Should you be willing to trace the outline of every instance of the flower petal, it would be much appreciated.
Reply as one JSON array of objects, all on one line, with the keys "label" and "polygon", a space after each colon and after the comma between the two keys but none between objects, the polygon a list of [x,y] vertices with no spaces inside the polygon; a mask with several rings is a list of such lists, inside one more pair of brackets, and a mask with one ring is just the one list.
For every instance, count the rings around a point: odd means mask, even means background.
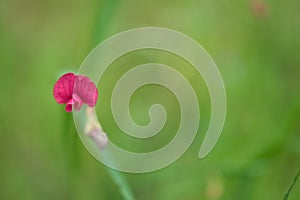
[{"label": "flower petal", "polygon": [[60,77],[55,84],[53,90],[53,94],[55,99],[57,103],[61,104],[65,104],[69,102],[70,99],[72,99],[73,90],[74,86],[75,78],[76,80],[76,75],[72,73],[67,73]]},{"label": "flower petal", "polygon": [[96,85],[87,77],[83,75],[77,75],[76,77],[76,81],[74,87],[74,94],[76,94],[82,101],[84,103],[91,107],[94,107],[96,104],[98,97],[98,91]]},{"label": "flower petal", "polygon": [[73,105],[74,103],[73,99],[70,99],[67,103],[65,108],[66,112],[72,112]]},{"label": "flower petal", "polygon": [[74,93],[72,97],[72,98],[74,102],[75,109],[76,111],[80,111],[81,107],[82,107],[83,103],[81,99],[78,95]]}]

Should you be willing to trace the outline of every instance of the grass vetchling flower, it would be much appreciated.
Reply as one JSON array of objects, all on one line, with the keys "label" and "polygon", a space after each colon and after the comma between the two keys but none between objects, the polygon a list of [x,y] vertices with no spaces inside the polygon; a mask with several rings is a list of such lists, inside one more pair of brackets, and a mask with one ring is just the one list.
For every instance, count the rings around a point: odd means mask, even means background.
[{"label": "grass vetchling flower", "polygon": [[57,103],[62,104],[66,104],[65,110],[68,112],[72,112],[73,105],[76,111],[80,111],[81,108],[84,103],[90,107],[94,107],[96,104],[98,97],[98,92],[97,88],[93,82],[86,76],[82,75],[78,75],[71,73],[66,73],[59,78],[55,84],[53,90],[53,94],[55,99]]}]

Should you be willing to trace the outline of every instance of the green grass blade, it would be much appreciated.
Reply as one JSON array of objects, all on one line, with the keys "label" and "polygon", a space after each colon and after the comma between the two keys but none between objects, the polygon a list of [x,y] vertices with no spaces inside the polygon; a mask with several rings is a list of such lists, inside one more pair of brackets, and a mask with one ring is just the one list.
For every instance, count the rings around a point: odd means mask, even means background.
[{"label": "green grass blade", "polygon": [[299,170],[293,181],[293,182],[289,188],[283,199],[283,200],[287,200],[291,191],[295,185],[300,174],[300,170]]}]

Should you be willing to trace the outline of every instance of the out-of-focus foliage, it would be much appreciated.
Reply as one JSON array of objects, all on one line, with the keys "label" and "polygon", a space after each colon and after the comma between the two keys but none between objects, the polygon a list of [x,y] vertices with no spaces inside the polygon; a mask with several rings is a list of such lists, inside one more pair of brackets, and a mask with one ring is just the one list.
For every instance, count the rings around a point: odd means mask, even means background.
[{"label": "out-of-focus foliage", "polygon": [[[142,200],[159,199],[205,199],[212,200],[223,199],[227,200],[238,199],[248,200],[282,199],[300,166],[300,55],[300,2],[296,0],[277,1],[249,0],[214,1],[210,0],[190,1],[168,0],[142,1],[138,0],[128,1],[115,0],[99,1],[79,1],[0,0],[0,86],[1,92],[0,119],[0,199],[121,199],[115,186],[101,164],[89,154],[79,140],[70,114],[65,113],[63,106],[57,105],[52,96],[52,87],[58,76],[67,71],[76,72],[83,60],[96,44],[111,35],[135,27],[156,26],[174,29],[189,35],[203,45],[215,60],[223,76],[227,93],[228,103],[227,119],[222,136],[212,153],[203,160],[198,160],[197,154],[210,118],[210,101],[204,82],[186,62],[172,54],[151,50],[133,52],[116,60],[99,85],[100,96],[97,108],[101,123],[111,139],[119,145],[133,151],[148,151],[163,146],[173,137],[180,119],[173,110],[179,108],[176,98],[167,90],[158,86],[145,86],[137,91],[130,106],[133,118],[140,124],[146,124],[150,121],[146,112],[152,103],[161,103],[166,107],[169,117],[162,134],[147,141],[143,141],[126,137],[118,128],[113,120],[110,108],[110,98],[113,87],[118,77],[131,68],[139,64],[150,62],[158,62],[167,64],[177,69],[189,79],[197,91],[201,109],[201,121],[199,133],[191,148],[174,164],[162,170],[147,174],[125,174],[137,198]],[[300,199],[300,183],[296,183],[290,195],[291,200]]]}]

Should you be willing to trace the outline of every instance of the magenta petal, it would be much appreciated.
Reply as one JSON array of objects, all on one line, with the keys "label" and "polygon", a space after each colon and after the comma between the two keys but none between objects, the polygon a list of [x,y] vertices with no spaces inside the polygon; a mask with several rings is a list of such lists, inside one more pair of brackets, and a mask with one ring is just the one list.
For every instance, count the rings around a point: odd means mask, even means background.
[{"label": "magenta petal", "polygon": [[72,98],[74,102],[75,109],[76,111],[80,111],[81,108],[83,103],[81,99],[77,94],[73,94],[73,98]]},{"label": "magenta petal", "polygon": [[65,109],[68,112],[72,112],[73,106],[76,111],[80,111],[81,108],[83,103],[82,104],[82,100],[75,94],[73,94],[73,98],[70,99],[67,103]]},{"label": "magenta petal", "polygon": [[72,73],[67,73],[60,77],[55,84],[53,90],[53,94],[55,99],[57,103],[61,104],[65,104],[69,102],[72,98],[73,91],[75,79],[76,79],[76,75]]},{"label": "magenta petal", "polygon": [[74,103],[73,99],[70,99],[67,103],[65,109],[67,112],[72,112],[72,108]]},{"label": "magenta petal", "polygon": [[53,94],[56,101],[60,104],[66,104],[65,108],[67,112],[72,112],[72,110],[79,111],[80,111],[81,108],[83,104],[87,104],[88,106],[93,107],[95,106],[98,98],[98,91],[95,84],[87,77],[83,75],[76,75],[72,73],[67,73],[60,77],[55,84],[53,90]]},{"label": "magenta petal", "polygon": [[[76,80],[74,87],[74,94],[76,94],[82,101],[82,103],[84,103],[91,107],[94,107],[96,104],[98,97],[98,91],[96,86],[88,77],[81,75],[77,75]],[[74,95],[73,98],[75,97]]]}]

